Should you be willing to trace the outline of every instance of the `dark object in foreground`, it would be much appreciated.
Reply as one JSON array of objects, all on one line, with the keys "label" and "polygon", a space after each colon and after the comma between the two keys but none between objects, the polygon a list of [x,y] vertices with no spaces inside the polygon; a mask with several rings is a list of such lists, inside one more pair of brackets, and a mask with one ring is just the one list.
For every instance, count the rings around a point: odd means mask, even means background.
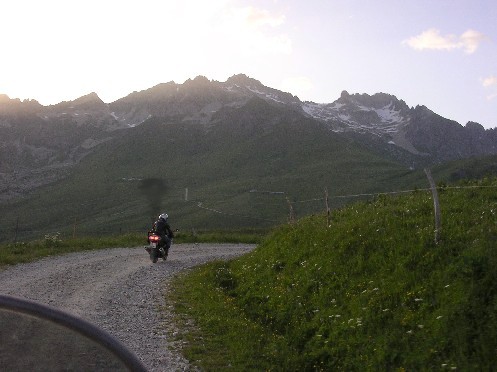
[{"label": "dark object in foreground", "polygon": [[109,334],[88,322],[64,312],[32,301],[0,294],[0,370],[5,371],[108,371],[146,371],[145,367],[135,355]]}]

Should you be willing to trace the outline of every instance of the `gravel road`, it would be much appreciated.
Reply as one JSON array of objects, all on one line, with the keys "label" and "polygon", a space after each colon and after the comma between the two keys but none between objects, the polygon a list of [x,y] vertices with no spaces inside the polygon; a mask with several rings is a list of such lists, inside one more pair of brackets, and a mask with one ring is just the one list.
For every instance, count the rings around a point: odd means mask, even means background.
[{"label": "gravel road", "polygon": [[[61,309],[86,320],[108,331],[137,355],[150,371],[179,371],[190,370],[188,362],[177,352],[167,337],[166,327],[171,327],[172,318],[167,311],[159,311],[160,308],[170,309],[172,305],[165,302],[164,295],[168,287],[168,281],[178,272],[215,259],[229,259],[251,251],[256,246],[240,244],[172,244],[168,260],[152,264],[144,247],[107,249],[98,251],[77,253],[43,259],[32,263],[16,265],[0,272],[0,293],[29,299]],[[156,287],[150,284],[157,283]]]}]

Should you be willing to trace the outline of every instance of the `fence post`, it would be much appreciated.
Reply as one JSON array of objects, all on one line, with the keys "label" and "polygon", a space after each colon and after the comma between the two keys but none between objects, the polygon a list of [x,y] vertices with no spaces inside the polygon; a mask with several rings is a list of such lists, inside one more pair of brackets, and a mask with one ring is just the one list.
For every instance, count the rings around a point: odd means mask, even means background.
[{"label": "fence post", "polygon": [[330,215],[329,198],[328,190],[329,189],[325,188],[325,203],[326,207],[327,221],[327,225],[325,226],[329,227],[330,225]]},{"label": "fence post", "polygon": [[77,218],[75,216],[74,220],[73,229],[73,234],[72,238],[75,239],[76,233]]},{"label": "fence post", "polygon": [[287,197],[286,196],[286,200],[289,206],[289,222],[290,224],[294,224],[295,220],[295,216],[292,203],[291,203],[289,198]]},{"label": "fence post", "polygon": [[427,168],[425,168],[424,171],[428,179],[432,193],[434,205],[435,217],[435,244],[438,244],[440,239],[441,222],[440,207],[438,194],[437,189],[430,170]]},{"label": "fence post", "polygon": [[14,244],[17,243],[17,239],[19,226],[19,217],[17,217],[16,222],[16,224],[14,236]]}]

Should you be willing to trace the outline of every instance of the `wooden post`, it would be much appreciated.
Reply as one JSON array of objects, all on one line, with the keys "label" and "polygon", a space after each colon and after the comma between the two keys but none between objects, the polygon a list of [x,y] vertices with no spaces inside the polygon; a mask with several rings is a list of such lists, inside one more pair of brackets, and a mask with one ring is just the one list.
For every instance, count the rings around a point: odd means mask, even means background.
[{"label": "wooden post", "polygon": [[74,220],[73,229],[73,239],[75,238],[76,234],[76,227],[77,223],[77,219],[75,216]]},{"label": "wooden post", "polygon": [[18,232],[19,226],[19,217],[17,217],[16,222],[15,232],[14,239],[14,243],[18,242],[17,241]]},{"label": "wooden post", "polygon": [[325,203],[326,207],[327,221],[327,225],[325,226],[329,227],[330,225],[330,215],[329,198],[328,190],[329,189],[325,188]]},{"label": "wooden post", "polygon": [[290,224],[294,224],[295,220],[295,216],[292,204],[290,201],[291,200],[287,197],[286,196],[286,200],[289,206],[289,222]]},{"label": "wooden post", "polygon": [[434,205],[435,217],[435,244],[438,244],[440,239],[441,223],[440,207],[438,194],[434,180],[431,174],[431,171],[427,168],[425,168],[424,171],[428,179],[432,193]]}]

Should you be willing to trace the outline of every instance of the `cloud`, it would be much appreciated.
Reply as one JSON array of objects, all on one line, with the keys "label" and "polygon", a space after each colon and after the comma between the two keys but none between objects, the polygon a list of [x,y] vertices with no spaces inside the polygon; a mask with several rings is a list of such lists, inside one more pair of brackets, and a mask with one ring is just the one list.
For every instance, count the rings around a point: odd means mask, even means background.
[{"label": "cloud", "polygon": [[492,75],[484,79],[482,79],[482,85],[485,87],[497,86],[497,77]]},{"label": "cloud", "polygon": [[495,88],[497,88],[497,76],[493,75],[490,76],[481,80],[483,87],[488,88],[492,88],[491,90],[492,92],[486,97],[488,101],[494,100],[497,96],[497,91],[496,93]]},{"label": "cloud", "polygon": [[470,54],[474,53],[477,49],[480,43],[485,39],[485,35],[477,31],[469,29],[459,36],[451,34],[442,36],[439,30],[433,28],[427,30],[416,36],[410,38],[403,41],[402,44],[406,44],[413,49],[421,51],[424,50],[436,50],[449,51],[457,49],[462,49],[465,53]]},{"label": "cloud", "polygon": [[218,21],[217,26],[222,32],[224,38],[233,40],[233,45],[237,45],[244,55],[271,54],[280,54],[287,55],[292,53],[292,43],[290,38],[280,30],[280,26],[284,24],[285,20],[284,15],[275,15],[266,10],[257,8],[250,6],[245,7],[235,7],[227,8],[224,15]]},{"label": "cloud", "polygon": [[247,23],[255,25],[260,26],[268,25],[272,27],[276,27],[281,25],[284,23],[285,17],[282,15],[276,16],[272,15],[269,11],[263,9],[259,9],[249,6],[247,7],[239,9]]}]

